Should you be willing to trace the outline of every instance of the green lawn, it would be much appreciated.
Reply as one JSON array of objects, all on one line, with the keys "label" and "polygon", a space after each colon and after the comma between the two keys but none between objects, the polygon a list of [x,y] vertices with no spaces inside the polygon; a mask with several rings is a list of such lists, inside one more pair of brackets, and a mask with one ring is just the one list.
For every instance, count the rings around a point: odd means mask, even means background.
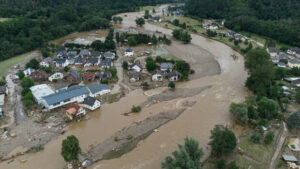
[{"label": "green lawn", "polygon": [[142,6],[144,7],[140,7],[140,11],[150,10],[148,11],[152,12],[152,9],[158,7],[156,6]]},{"label": "green lawn", "polygon": [[4,74],[7,70],[8,69],[12,66],[17,64],[23,61],[30,53],[25,53],[27,54],[24,54],[8,59],[4,61],[0,62],[0,76],[3,76]]}]

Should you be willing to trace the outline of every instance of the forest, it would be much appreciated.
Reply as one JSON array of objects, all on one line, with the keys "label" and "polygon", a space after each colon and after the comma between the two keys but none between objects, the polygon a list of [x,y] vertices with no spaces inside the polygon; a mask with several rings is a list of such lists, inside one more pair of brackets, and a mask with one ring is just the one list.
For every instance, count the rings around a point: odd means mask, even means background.
[{"label": "forest", "polygon": [[221,19],[226,19],[225,26],[236,31],[245,31],[265,36],[293,46],[300,46],[300,0],[228,0],[187,0],[186,5],[186,14],[200,19],[206,18]]},{"label": "forest", "polygon": [[0,61],[7,59],[16,55],[24,53],[42,47],[47,44],[48,41],[61,37],[75,31],[86,31],[94,29],[104,29],[110,27],[110,21],[113,14],[124,12],[133,11],[137,10],[139,6],[152,5],[178,1],[179,0],[113,0],[115,1],[107,0],[37,0],[0,0],[0,18],[10,18],[8,21],[0,22]]}]

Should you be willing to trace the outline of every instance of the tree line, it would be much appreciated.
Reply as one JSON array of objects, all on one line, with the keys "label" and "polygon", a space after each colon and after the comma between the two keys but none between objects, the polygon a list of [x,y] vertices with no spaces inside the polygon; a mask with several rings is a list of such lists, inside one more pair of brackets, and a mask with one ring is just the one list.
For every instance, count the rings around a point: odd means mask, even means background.
[{"label": "tree line", "polygon": [[63,36],[75,31],[89,31],[87,30],[106,28],[110,27],[110,21],[113,14],[130,11],[135,11],[139,6],[152,5],[163,3],[173,2],[175,0],[155,0],[157,1],[147,0],[143,1],[139,0],[129,0],[125,1],[119,0],[114,1],[102,0],[89,0],[85,1],[73,0],[65,0],[61,1],[53,0],[49,1],[45,0],[38,1],[30,0],[17,0],[13,1],[2,1],[0,5],[0,17],[13,18],[0,24],[0,61],[7,59],[16,55],[30,51],[34,49],[43,47],[49,41]]},{"label": "tree line", "polygon": [[247,0],[243,1],[239,0],[187,0],[186,5],[186,14],[198,18],[226,19],[225,26],[236,31],[246,31],[269,37],[282,42],[292,45],[299,46],[300,44],[300,16],[299,12],[300,8],[300,1],[296,0],[287,0],[283,1],[279,0]]}]

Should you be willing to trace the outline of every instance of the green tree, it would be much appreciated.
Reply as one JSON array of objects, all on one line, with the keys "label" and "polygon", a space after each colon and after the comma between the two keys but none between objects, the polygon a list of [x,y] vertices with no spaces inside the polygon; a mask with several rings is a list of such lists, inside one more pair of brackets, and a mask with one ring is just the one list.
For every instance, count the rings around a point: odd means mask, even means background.
[{"label": "green tree", "polygon": [[145,20],[142,18],[137,18],[135,21],[137,25],[142,27],[145,23]]},{"label": "green tree", "polygon": [[155,34],[153,34],[151,41],[155,46],[158,42],[157,38]]},{"label": "green tree", "polygon": [[130,36],[128,39],[129,45],[132,46],[137,46],[137,42],[134,36]]},{"label": "green tree", "polygon": [[149,10],[145,10],[144,17],[144,19],[148,19],[150,17]]},{"label": "green tree", "polygon": [[299,104],[300,102],[300,89],[296,89],[296,94],[295,99]]},{"label": "green tree", "polygon": [[27,68],[38,69],[39,67],[39,62],[35,59],[31,59],[26,65],[25,67]]},{"label": "green tree", "polygon": [[212,152],[211,150],[212,155],[219,157],[220,156],[229,154],[236,146],[237,145],[237,141],[235,136],[233,132],[226,127],[218,125],[211,131],[211,138],[210,136],[211,142],[210,140],[209,145],[211,146]]},{"label": "green tree", "polygon": [[19,70],[17,76],[18,74],[19,79],[22,80],[25,76],[24,72],[21,70]]},{"label": "green tree", "polygon": [[152,57],[147,57],[146,60],[146,69],[149,71],[154,71],[155,70],[157,66],[155,62]]},{"label": "green tree", "polygon": [[215,165],[217,169],[226,169],[226,163],[225,159],[221,158],[222,159],[218,159],[215,161]]},{"label": "green tree", "polygon": [[68,136],[66,140],[65,138],[62,142],[61,154],[66,162],[71,162],[77,160],[78,160],[78,156],[80,152],[81,154],[81,150],[79,146],[79,142],[77,138],[73,135],[69,136]]},{"label": "green tree", "polygon": [[270,132],[268,132],[264,139],[264,143],[267,144],[271,144],[274,138],[274,134],[271,130]]},{"label": "green tree", "polygon": [[64,66],[64,71],[67,72],[71,69],[67,66],[65,68]]},{"label": "green tree", "polygon": [[174,19],[173,22],[173,23],[175,26],[179,26],[180,23],[178,19]]},{"label": "green tree", "polygon": [[184,169],[201,169],[201,165],[200,160],[203,155],[203,153],[202,149],[199,148],[199,143],[195,140],[191,138],[185,138],[185,142],[184,146],[180,145],[178,145],[179,150],[175,150],[172,154],[174,156],[167,156],[161,166],[162,168],[163,169],[173,169],[177,168]]},{"label": "green tree", "polygon": [[122,66],[123,69],[127,70],[128,68],[128,62],[127,61],[123,61]]},{"label": "green tree", "polygon": [[275,72],[275,79],[278,80],[283,80],[281,79],[285,78],[286,74],[286,69],[280,67],[276,67]]},{"label": "green tree", "polygon": [[266,119],[271,120],[277,116],[278,112],[278,108],[276,102],[274,100],[266,98],[267,97],[264,97],[258,101],[258,106],[257,111],[258,111],[261,118],[265,118]]},{"label": "green tree", "polygon": [[288,126],[292,129],[299,129],[300,127],[300,113],[298,112],[293,112],[295,113],[291,113],[289,117],[286,119],[287,123]]},{"label": "green tree", "polygon": [[251,141],[255,143],[259,143],[261,138],[261,135],[257,133],[254,133],[251,137]]},{"label": "green tree", "polygon": [[226,169],[238,169],[240,168],[236,165],[235,161],[233,161],[229,163],[226,167]]},{"label": "green tree", "polygon": [[41,50],[42,56],[45,58],[49,57],[50,55],[49,49],[47,47],[43,47]]},{"label": "green tree", "polygon": [[34,81],[30,78],[23,78],[21,81],[21,86],[24,88],[29,88],[33,86],[34,85]]},{"label": "green tree", "polygon": [[180,39],[181,38],[182,30],[178,29],[174,29],[172,32],[173,37],[177,39]]},{"label": "green tree", "polygon": [[135,112],[136,113],[141,112],[142,108],[139,106],[134,106],[133,104],[131,111],[131,112]]},{"label": "green tree", "polygon": [[117,31],[115,37],[116,35],[116,41],[119,43],[121,39],[120,38],[120,33],[118,32]]},{"label": "green tree", "polygon": [[248,106],[245,104],[232,103],[230,106],[230,111],[233,115],[237,122],[238,122],[245,125],[246,124],[247,124],[249,119],[248,116]]},{"label": "green tree", "polygon": [[118,17],[114,16],[112,19],[115,24],[119,23],[118,22]]},{"label": "green tree", "polygon": [[176,86],[174,82],[169,82],[168,87],[171,87],[169,88],[174,89]]}]

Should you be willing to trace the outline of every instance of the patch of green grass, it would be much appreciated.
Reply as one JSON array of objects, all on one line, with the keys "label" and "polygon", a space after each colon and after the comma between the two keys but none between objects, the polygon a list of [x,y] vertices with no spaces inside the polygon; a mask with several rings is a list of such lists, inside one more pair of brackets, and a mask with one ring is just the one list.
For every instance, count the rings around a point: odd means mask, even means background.
[{"label": "patch of green grass", "polygon": [[37,146],[34,146],[27,150],[25,153],[29,153],[38,152],[44,150],[44,147],[41,145]]},{"label": "patch of green grass", "polygon": [[141,6],[139,10],[141,11],[150,10],[148,11],[152,12],[152,9],[158,7],[156,6],[143,6],[142,8]]},{"label": "patch of green grass", "polygon": [[246,158],[239,154],[236,153],[230,156],[230,160],[228,161],[235,161],[238,167],[239,166],[241,168],[246,168],[244,169],[250,168],[251,165],[251,169],[260,169],[267,168],[268,165],[260,164],[257,163]]},{"label": "patch of green grass", "polygon": [[27,54],[24,54],[8,59],[1,62],[0,63],[0,76],[3,76],[4,74],[7,70],[9,68],[12,66],[17,64],[23,61],[30,53],[25,53]]}]

